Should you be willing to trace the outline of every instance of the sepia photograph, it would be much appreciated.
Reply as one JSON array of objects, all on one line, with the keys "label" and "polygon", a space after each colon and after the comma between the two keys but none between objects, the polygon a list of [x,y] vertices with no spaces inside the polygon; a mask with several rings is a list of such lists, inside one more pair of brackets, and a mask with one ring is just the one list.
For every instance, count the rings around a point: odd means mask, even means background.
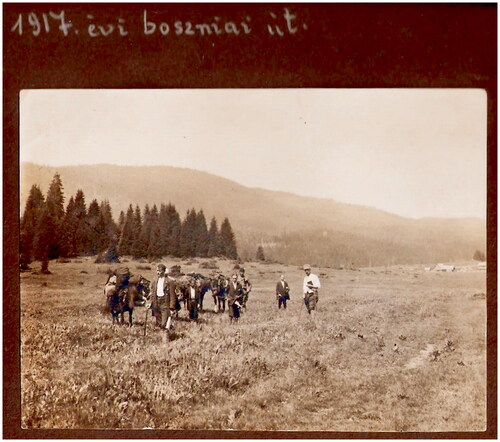
[{"label": "sepia photograph", "polygon": [[21,428],[26,429],[77,429],[372,432],[483,432],[487,426],[487,151],[488,96],[482,88],[464,88],[86,89],[21,89],[19,100],[19,227]]}]

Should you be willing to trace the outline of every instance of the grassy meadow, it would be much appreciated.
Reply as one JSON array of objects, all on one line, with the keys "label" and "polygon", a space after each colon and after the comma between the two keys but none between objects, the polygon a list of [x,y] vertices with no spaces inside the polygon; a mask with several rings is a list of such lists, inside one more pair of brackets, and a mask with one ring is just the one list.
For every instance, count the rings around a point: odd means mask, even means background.
[{"label": "grassy meadow", "polygon": [[[316,319],[308,316],[301,297],[303,271],[296,266],[245,262],[246,273],[253,285],[247,309],[237,324],[230,325],[227,312],[214,314],[211,292],[205,296],[205,310],[197,323],[187,321],[187,311],[182,309],[171,340],[167,340],[165,331],[155,329],[150,315],[144,337],[145,307],[136,307],[134,327],[112,325],[111,316],[101,314],[104,303],[103,287],[109,265],[95,263],[88,257],[65,263],[50,262],[51,275],[21,273],[21,358],[22,426],[26,428],[221,429],[254,430],[406,431],[483,431],[486,423],[486,272],[473,270],[448,273],[425,272],[422,265],[352,270],[312,268],[322,282]],[[287,311],[277,309],[275,285],[283,271],[292,289]],[[198,271],[206,276],[211,271],[201,269],[202,259],[188,261],[165,259],[166,266],[180,264],[183,272]],[[153,280],[156,263],[146,264],[130,260],[127,264],[132,272]],[[218,260],[219,270],[229,275],[234,262]]]}]

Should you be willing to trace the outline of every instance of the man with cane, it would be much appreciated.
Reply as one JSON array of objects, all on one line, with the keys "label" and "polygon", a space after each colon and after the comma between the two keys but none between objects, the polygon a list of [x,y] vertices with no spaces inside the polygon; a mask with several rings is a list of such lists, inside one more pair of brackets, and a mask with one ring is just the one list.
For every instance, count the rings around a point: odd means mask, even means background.
[{"label": "man with cane", "polygon": [[304,278],[303,285],[304,299],[305,305],[309,314],[315,315],[316,305],[319,299],[318,291],[321,286],[319,279],[317,275],[311,273],[311,266],[307,264],[303,267],[306,275]]},{"label": "man with cane", "polygon": [[164,264],[158,264],[157,269],[157,276],[153,281],[151,288],[151,307],[154,317],[156,317],[156,324],[162,329],[167,329],[168,332],[171,326],[172,316],[175,312],[175,303],[176,299],[175,290],[175,284],[173,279],[168,277],[168,271]]}]

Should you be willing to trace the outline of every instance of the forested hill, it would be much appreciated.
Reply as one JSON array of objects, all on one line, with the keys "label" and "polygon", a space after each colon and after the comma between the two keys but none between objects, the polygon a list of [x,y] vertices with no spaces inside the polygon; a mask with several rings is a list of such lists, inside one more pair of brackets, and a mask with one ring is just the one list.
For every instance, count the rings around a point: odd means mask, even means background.
[{"label": "forested hill", "polygon": [[333,266],[353,263],[357,266],[409,263],[430,263],[438,261],[470,260],[476,250],[485,251],[486,221],[478,218],[454,219],[408,219],[372,208],[341,203],[326,199],[304,197],[288,193],[246,187],[229,180],[200,171],[166,166],[136,166],[95,165],[52,167],[23,163],[21,167],[20,200],[23,209],[32,184],[38,184],[45,194],[55,173],[59,171],[66,196],[74,195],[78,189],[83,190],[88,204],[92,199],[109,200],[116,221],[121,210],[125,211],[129,204],[142,206],[172,202],[182,216],[193,207],[203,209],[207,219],[229,217],[237,238],[239,255],[245,258],[254,258],[258,244],[263,244],[266,258],[297,265],[306,260],[318,265]]}]

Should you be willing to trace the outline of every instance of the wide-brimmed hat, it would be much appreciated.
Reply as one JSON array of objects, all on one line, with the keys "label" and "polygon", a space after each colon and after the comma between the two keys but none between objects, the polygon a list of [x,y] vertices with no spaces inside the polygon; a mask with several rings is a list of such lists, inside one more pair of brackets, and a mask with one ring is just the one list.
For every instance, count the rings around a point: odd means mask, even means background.
[{"label": "wide-brimmed hat", "polygon": [[303,267],[304,270],[311,270],[311,266],[309,264],[305,264]]}]

